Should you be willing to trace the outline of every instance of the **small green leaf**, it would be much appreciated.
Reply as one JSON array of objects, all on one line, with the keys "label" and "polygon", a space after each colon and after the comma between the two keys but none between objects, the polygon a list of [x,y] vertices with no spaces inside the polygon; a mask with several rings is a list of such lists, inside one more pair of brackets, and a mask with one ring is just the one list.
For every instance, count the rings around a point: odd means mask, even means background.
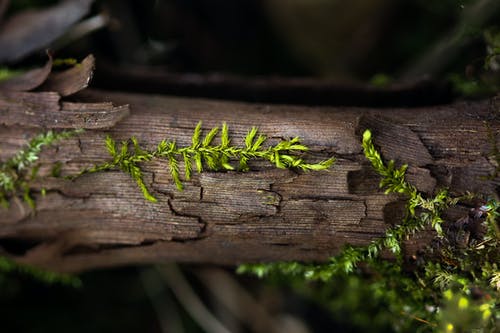
[{"label": "small green leaf", "polygon": [[166,140],[162,140],[158,145],[158,146],[156,150],[156,154],[160,156],[163,156],[166,152],[168,148],[168,144]]},{"label": "small green leaf", "polygon": [[234,170],[234,167],[227,163],[222,163],[222,167],[227,170]]},{"label": "small green leaf", "polygon": [[108,134],[105,141],[106,147],[109,153],[112,157],[116,156],[116,143]]},{"label": "small green leaf", "polygon": [[250,150],[253,144],[253,141],[258,131],[257,127],[252,127],[252,128],[248,133],[245,138],[245,144],[247,149]]},{"label": "small green leaf", "polygon": [[180,178],[179,172],[178,163],[174,156],[169,156],[168,161],[169,159],[169,163],[170,173],[178,190],[182,191],[183,190],[183,186],[181,181]]},{"label": "small green leaf", "polygon": [[283,169],[286,168],[284,164],[282,163],[281,158],[278,152],[276,151],[274,154],[274,159],[276,167],[279,168]]},{"label": "small green leaf", "polygon": [[248,161],[248,157],[246,155],[242,154],[240,157],[239,164],[239,170],[243,171],[247,171],[249,170]]},{"label": "small green leaf", "polygon": [[228,128],[227,124],[225,122],[222,124],[221,143],[221,148],[225,148],[229,146],[230,142]]},{"label": "small green leaf", "polygon": [[185,176],[186,180],[190,180],[191,179],[192,171],[192,165],[190,157],[187,152],[183,152],[182,156],[183,156],[184,163],[185,169]]},{"label": "small green leaf", "polygon": [[305,170],[319,171],[328,169],[335,163],[336,159],[334,158],[330,158],[330,159],[323,161],[319,162],[321,163],[311,164],[304,164],[302,168]]},{"label": "small green leaf", "polygon": [[366,129],[363,134],[363,141],[364,143],[368,143],[371,142],[371,131],[368,129]]},{"label": "small green leaf", "polygon": [[136,152],[140,150],[138,142],[136,137],[134,136],[132,136],[131,139],[131,141]]},{"label": "small green leaf", "polygon": [[126,141],[122,141],[121,146],[120,153],[117,155],[115,155],[115,159],[117,162],[121,160],[127,160],[128,152],[128,142]]},{"label": "small green leaf", "polygon": [[198,148],[200,144],[200,140],[202,128],[201,129],[202,123],[203,122],[199,121],[194,130],[192,138],[192,146],[190,146],[194,149]]},{"label": "small green leaf", "polygon": [[253,144],[251,148],[252,151],[256,151],[259,150],[263,143],[267,140],[266,136],[263,135],[259,135],[257,139]]},{"label": "small green leaf", "polygon": [[157,199],[152,195],[150,193],[143,181],[142,178],[137,178],[136,181],[142,192],[145,199],[152,202],[157,202]]},{"label": "small green leaf", "polygon": [[201,173],[203,171],[202,154],[198,152],[196,152],[193,157],[197,170],[198,173]]},{"label": "small green leaf", "polygon": [[434,226],[434,228],[438,234],[438,235],[442,235],[443,233],[442,227],[440,223],[435,223]]},{"label": "small green leaf", "polygon": [[218,127],[215,127],[210,130],[210,131],[206,136],[203,141],[202,145],[203,147],[207,147],[210,145],[217,134],[219,130]]}]

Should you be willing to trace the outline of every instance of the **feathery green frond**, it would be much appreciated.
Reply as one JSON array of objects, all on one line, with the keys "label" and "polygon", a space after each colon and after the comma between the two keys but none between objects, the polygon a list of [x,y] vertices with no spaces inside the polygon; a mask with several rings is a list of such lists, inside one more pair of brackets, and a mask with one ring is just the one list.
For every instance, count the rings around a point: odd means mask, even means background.
[{"label": "feathery green frond", "polygon": [[[174,141],[162,140],[154,151],[149,151],[141,148],[138,140],[134,137],[127,141],[122,142],[119,152],[115,141],[110,137],[106,137],[106,148],[112,157],[112,161],[103,163],[81,172],[78,176],[82,174],[114,169],[119,169],[128,174],[135,180],[143,193],[145,198],[151,201],[156,200],[152,194],[147,190],[139,164],[154,159],[164,159],[168,161],[171,177],[179,191],[183,189],[178,162],[182,159],[184,167],[184,178],[190,181],[193,171],[193,163],[197,172],[201,173],[206,168],[211,171],[226,170],[235,170],[229,161],[234,160],[239,160],[239,170],[244,171],[249,170],[249,160],[261,159],[266,160],[280,168],[294,168],[306,171],[317,171],[324,170],[332,166],[335,160],[334,158],[312,164],[307,163],[298,155],[309,149],[301,144],[298,137],[280,142],[274,146],[264,147],[266,136],[258,133],[257,127],[252,127],[245,137],[245,147],[230,146],[229,128],[226,123],[222,124],[220,145],[215,145],[214,141],[219,131],[218,127],[212,128],[201,141],[203,124],[199,121],[193,132],[190,147],[177,147]],[[0,183],[3,177],[0,173]],[[130,144],[134,149],[129,149]]]},{"label": "feathery green frond", "polygon": [[175,157],[176,156],[171,155],[169,156],[168,157],[169,167],[171,176],[178,190],[183,190],[183,186],[181,181],[180,178],[178,163]]},{"label": "feathery green frond", "polygon": [[39,155],[43,147],[52,145],[60,141],[76,135],[84,130],[72,130],[57,132],[51,130],[47,132],[37,135],[29,141],[26,147],[17,152],[15,156],[0,164],[0,205],[7,208],[9,204],[8,198],[14,196],[21,196],[28,205],[34,209],[35,203],[31,195],[31,190],[28,183],[36,177],[37,169],[36,163]]},{"label": "feathery green frond", "polygon": [[247,134],[245,138],[245,145],[247,150],[251,150],[253,143],[253,141],[258,131],[257,127],[252,127],[252,128]]},{"label": "feathery green frond", "polygon": [[183,152],[182,156],[184,161],[185,174],[185,178],[186,180],[190,180],[191,179],[192,171],[192,163],[189,155],[188,152]]},{"label": "feathery green frond", "polygon": [[222,149],[227,148],[230,144],[229,134],[229,130],[227,125],[228,124],[224,122],[222,125],[221,142],[221,147]]},{"label": "feathery green frond", "polygon": [[[407,166],[396,167],[394,161],[384,162],[381,155],[374,146],[370,130],[363,132],[362,145],[364,154],[373,167],[381,176],[380,186],[386,193],[397,193],[403,195],[407,201],[406,215],[400,223],[388,229],[383,237],[374,240],[366,246],[356,247],[348,245],[337,255],[325,263],[313,265],[294,262],[278,262],[262,264],[246,264],[239,267],[237,273],[252,273],[260,277],[269,276],[277,276],[290,279],[300,277],[307,280],[318,280],[330,283],[335,279],[358,271],[359,264],[363,262],[371,274],[372,283],[377,293],[389,299],[391,303],[400,302],[401,313],[416,311],[429,320],[418,320],[432,327],[438,327],[432,322],[437,320],[446,323],[446,331],[454,332],[452,322],[442,316],[446,308],[440,312],[428,312],[429,303],[438,308],[442,302],[457,301],[462,310],[474,302],[479,305],[471,306],[471,311],[481,318],[478,323],[489,329],[483,331],[494,332],[500,321],[499,297],[500,287],[500,271],[497,264],[500,260],[499,204],[497,200],[491,199],[482,206],[474,209],[474,216],[486,217],[481,224],[487,227],[485,234],[478,242],[473,242],[461,247],[455,246],[453,231],[459,221],[452,222],[452,227],[444,228],[445,221],[441,216],[444,210],[474,197],[470,194],[454,197],[445,189],[438,190],[433,197],[428,197],[406,181],[405,176]],[[417,262],[412,264],[412,271],[405,272],[402,267],[404,260],[402,253],[403,241],[429,226],[433,227],[437,235],[435,244],[424,252],[415,256]],[[279,158],[275,156],[270,160],[279,165],[294,165],[298,163],[297,157],[280,154]],[[310,166],[299,162],[300,168],[318,170],[322,164],[326,168],[334,161],[332,159]],[[392,253],[397,260],[392,262],[379,257],[384,250]],[[289,142],[274,147],[273,152],[293,147]],[[479,292],[486,296],[479,300],[471,299],[471,294]],[[452,290],[460,290],[464,296],[457,297]],[[466,229],[460,232],[470,232]]]},{"label": "feathery green frond", "polygon": [[215,127],[210,130],[210,131],[205,137],[201,146],[206,148],[210,145],[217,134],[219,130],[219,128],[217,127]]},{"label": "feathery green frond", "polygon": [[81,280],[74,276],[52,272],[40,269],[33,266],[18,263],[12,260],[5,257],[0,257],[0,274],[8,274],[16,272],[24,274],[33,278],[38,281],[43,282],[47,284],[60,284],[68,286],[77,287],[81,287]]},{"label": "feathery green frond", "polygon": [[200,144],[200,139],[202,130],[201,125],[202,127],[202,123],[200,120],[196,126],[193,133],[192,140],[192,146],[190,146],[194,149],[198,148],[198,147]]},{"label": "feathery green frond", "polygon": [[105,143],[107,150],[112,157],[116,156],[116,144],[115,140],[112,139],[112,137],[108,135],[105,140]]}]

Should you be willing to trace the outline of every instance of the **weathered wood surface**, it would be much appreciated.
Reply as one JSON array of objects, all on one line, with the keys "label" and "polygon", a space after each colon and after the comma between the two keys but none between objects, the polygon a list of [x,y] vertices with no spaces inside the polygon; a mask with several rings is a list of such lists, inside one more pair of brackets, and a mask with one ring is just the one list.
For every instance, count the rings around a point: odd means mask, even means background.
[{"label": "weathered wood surface", "polygon": [[[109,159],[103,142],[107,134],[120,141],[135,135],[141,144],[151,148],[164,138],[175,139],[179,145],[190,145],[193,127],[202,119],[205,130],[227,121],[233,144],[240,145],[247,131],[255,125],[273,141],[298,136],[312,149],[305,158],[315,161],[335,155],[337,163],[328,171],[305,173],[278,169],[264,162],[251,163],[251,171],[246,173],[232,172],[195,174],[182,193],[175,188],[165,163],[160,160],[143,165],[146,183],[158,200],[156,204],[145,200],[133,180],[119,171],[88,174],[73,181],[48,176],[34,184],[37,190],[46,189],[47,195],[35,194],[37,207],[35,215],[22,201],[13,199],[8,210],[0,208],[0,242],[5,254],[15,255],[20,261],[62,271],[75,271],[126,264],[138,264],[172,261],[235,264],[254,261],[287,260],[319,261],[337,253],[344,244],[366,244],[400,219],[400,198],[394,195],[386,196],[378,188],[379,179],[363,156],[360,143],[362,131],[369,127],[385,158],[409,164],[408,178],[421,190],[429,193],[438,187],[448,187],[455,192],[499,193],[500,178],[484,179],[498,168],[492,155],[492,143],[487,134],[487,125],[495,135],[500,131],[497,109],[488,101],[459,103],[446,106],[406,109],[388,109],[276,106],[95,91],[85,91],[74,97],[74,102],[112,102],[115,106],[130,105],[130,115],[107,124],[108,129],[91,129],[52,148],[45,149],[41,157],[41,174],[49,175],[52,163],[62,161],[62,175],[74,174],[83,168]],[[55,111],[43,117],[35,115],[13,121],[3,109],[0,116],[0,160],[5,160],[43,128],[85,127],[85,122],[53,121],[67,114]],[[407,242],[408,250],[413,251],[426,243],[429,234]],[[115,109],[102,110],[102,118]]]}]

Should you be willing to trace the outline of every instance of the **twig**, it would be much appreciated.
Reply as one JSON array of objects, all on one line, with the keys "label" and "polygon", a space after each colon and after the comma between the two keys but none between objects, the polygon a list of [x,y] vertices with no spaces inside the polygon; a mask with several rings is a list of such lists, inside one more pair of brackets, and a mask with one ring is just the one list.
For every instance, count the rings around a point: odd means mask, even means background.
[{"label": "twig", "polygon": [[231,333],[207,308],[197,296],[179,269],[176,265],[166,265],[164,266],[157,266],[159,271],[167,283],[178,300],[197,323],[208,333]]}]

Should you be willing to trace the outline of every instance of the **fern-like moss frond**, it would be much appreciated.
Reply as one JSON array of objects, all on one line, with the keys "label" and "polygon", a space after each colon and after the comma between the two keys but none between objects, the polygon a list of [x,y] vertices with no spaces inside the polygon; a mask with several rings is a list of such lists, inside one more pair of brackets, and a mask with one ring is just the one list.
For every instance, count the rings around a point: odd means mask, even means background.
[{"label": "fern-like moss frond", "polygon": [[29,141],[26,147],[17,152],[15,156],[0,164],[0,204],[7,208],[9,204],[8,198],[14,196],[21,196],[30,207],[34,208],[35,203],[31,196],[30,182],[36,175],[38,169],[35,165],[39,158],[39,155],[43,147],[52,145],[60,141],[71,137],[83,131],[84,130],[72,130],[57,132],[50,130],[51,131],[37,135]]},{"label": "fern-like moss frond", "polygon": [[[122,142],[119,151],[116,142],[108,136],[105,143],[112,160],[95,166],[84,171],[80,174],[116,169],[119,169],[128,174],[135,180],[143,193],[145,198],[151,201],[157,201],[147,189],[143,179],[143,175],[138,164],[157,158],[167,160],[169,167],[170,174],[179,191],[183,189],[179,167],[179,161],[183,161],[185,181],[191,179],[193,171],[193,165],[199,174],[206,168],[211,171],[226,170],[234,170],[230,160],[239,160],[239,170],[244,171],[249,170],[248,161],[259,159],[267,160],[279,168],[294,168],[305,171],[316,171],[329,169],[335,161],[334,157],[317,163],[306,163],[299,155],[309,149],[301,144],[298,137],[288,140],[284,140],[273,146],[263,147],[267,140],[266,136],[258,133],[257,127],[252,127],[244,139],[244,147],[232,146],[227,124],[223,122],[221,131],[218,127],[212,128],[202,140],[202,124],[200,121],[194,129],[190,147],[178,147],[174,141],[162,140],[154,151],[149,151],[141,148],[136,138]],[[221,132],[220,144],[214,144],[215,138]],[[133,150],[128,150],[131,143]]]}]

